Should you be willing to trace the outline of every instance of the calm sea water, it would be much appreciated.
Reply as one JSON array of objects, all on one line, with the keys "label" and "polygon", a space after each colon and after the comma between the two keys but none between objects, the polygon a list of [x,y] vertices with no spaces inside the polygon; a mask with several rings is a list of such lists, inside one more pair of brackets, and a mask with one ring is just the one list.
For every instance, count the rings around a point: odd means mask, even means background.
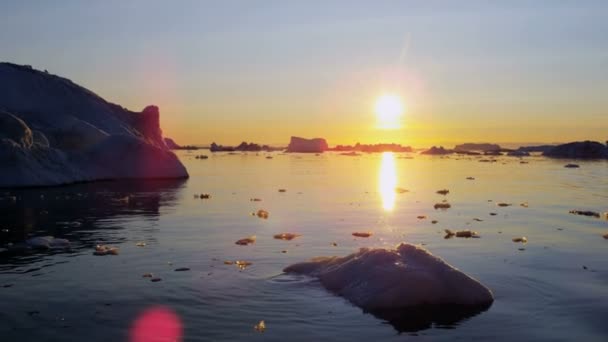
[{"label": "calm sea water", "polygon": [[[608,241],[601,236],[608,232],[608,221],[569,214],[569,209],[608,211],[608,162],[578,162],[580,169],[563,168],[568,161],[531,157],[523,165],[518,158],[500,157],[493,163],[482,163],[471,157],[435,157],[404,154],[368,154],[352,157],[328,153],[322,155],[274,154],[219,154],[198,151],[178,153],[192,175],[187,181],[103,182],[55,188],[5,191],[0,196],[0,314],[0,340],[5,341],[128,341],[140,329],[183,330],[184,341],[249,340],[258,341],[453,340],[559,340],[604,341],[608,339]],[[362,247],[392,247],[402,241],[421,245],[492,289],[497,300],[486,312],[453,322],[405,327],[384,321],[325,291],[316,280],[280,274],[285,266],[320,255],[346,255]],[[72,249],[30,252],[13,249],[28,237],[48,235],[70,239]],[[444,239],[443,229],[472,229],[482,236],[478,239]],[[94,246],[101,243],[119,247],[120,255],[93,256]],[[303,236],[291,241],[273,240],[274,233],[293,232]],[[255,245],[237,246],[234,241],[252,235],[258,236]],[[242,271],[224,260],[246,260],[254,263]],[[447,198],[452,207],[447,210],[433,210],[433,205]],[[261,208],[271,213],[267,220],[250,215]],[[353,238],[354,231],[373,231],[371,238]],[[262,319],[267,324],[265,333],[256,332],[253,327]],[[510,240],[525,235],[530,241],[523,246]],[[163,279],[157,283],[141,276],[147,272]],[[211,199],[195,199],[200,192],[211,194]],[[204,161],[193,157],[202,152],[211,156]],[[435,192],[446,187],[451,192],[445,197]],[[395,187],[409,189],[407,193],[395,193]],[[508,207],[496,206],[500,201],[514,204]],[[173,271],[184,266],[190,271]]]}]

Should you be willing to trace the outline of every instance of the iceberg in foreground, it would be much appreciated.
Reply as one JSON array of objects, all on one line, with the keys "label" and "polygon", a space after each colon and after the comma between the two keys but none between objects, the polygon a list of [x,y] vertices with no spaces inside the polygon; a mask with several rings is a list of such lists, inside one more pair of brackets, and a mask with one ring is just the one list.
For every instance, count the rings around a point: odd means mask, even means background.
[{"label": "iceberg in foreground", "polygon": [[369,312],[388,321],[401,331],[414,331],[426,328],[432,324],[452,324],[464,318],[472,316],[488,308],[494,300],[492,292],[482,284],[420,247],[402,243],[393,250],[362,248],[357,252],[344,257],[317,257],[308,262],[298,263],[285,268],[283,272],[307,275],[318,278],[323,286],[330,291],[344,297],[354,304]]},{"label": "iceberg in foreground", "polygon": [[75,84],[69,80],[24,66],[0,62],[0,187],[50,186],[86,181],[119,179],[187,178],[188,174],[185,168],[164,142],[159,123],[159,111],[157,106],[149,106],[139,113],[130,111],[115,104],[110,103],[86,89]]}]

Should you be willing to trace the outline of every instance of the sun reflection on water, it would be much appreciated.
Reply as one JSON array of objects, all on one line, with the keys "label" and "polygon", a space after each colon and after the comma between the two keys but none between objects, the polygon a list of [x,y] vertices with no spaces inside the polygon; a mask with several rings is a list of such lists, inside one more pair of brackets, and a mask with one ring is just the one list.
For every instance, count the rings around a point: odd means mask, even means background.
[{"label": "sun reflection on water", "polygon": [[378,183],[379,185],[379,192],[381,196],[383,209],[386,211],[392,211],[395,205],[396,195],[396,188],[398,183],[396,166],[395,163],[395,155],[391,152],[384,152],[382,155],[381,165],[380,166]]}]

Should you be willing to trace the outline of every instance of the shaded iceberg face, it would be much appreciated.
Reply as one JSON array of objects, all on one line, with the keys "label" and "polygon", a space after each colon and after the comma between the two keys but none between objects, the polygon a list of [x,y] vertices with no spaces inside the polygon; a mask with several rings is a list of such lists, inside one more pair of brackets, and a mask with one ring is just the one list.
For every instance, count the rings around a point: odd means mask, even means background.
[{"label": "shaded iceberg face", "polygon": [[330,291],[344,297],[367,312],[387,321],[400,331],[415,331],[427,328],[433,325],[451,325],[486,310],[493,302],[492,292],[479,282],[451,266],[439,258],[434,256],[425,249],[408,244],[400,244],[395,250],[362,248],[357,252],[344,257],[319,257],[307,262],[295,264],[286,268],[283,272],[301,274],[318,278],[323,286]]},{"label": "shaded iceberg face", "polygon": [[175,155],[169,150],[162,137],[159,121],[160,114],[157,106],[148,106],[141,112],[133,112],[104,100],[90,91],[66,79],[26,67],[7,63],[0,63],[0,188],[12,188],[42,186],[52,186],[99,180],[188,178],[187,170]]}]

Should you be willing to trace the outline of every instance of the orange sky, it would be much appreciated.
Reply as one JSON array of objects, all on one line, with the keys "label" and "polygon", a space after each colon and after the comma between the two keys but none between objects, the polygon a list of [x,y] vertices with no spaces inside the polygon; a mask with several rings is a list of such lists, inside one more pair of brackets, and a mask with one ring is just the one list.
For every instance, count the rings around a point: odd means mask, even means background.
[{"label": "orange sky", "polygon": [[[97,3],[65,2],[59,12],[53,2],[38,2],[35,9],[26,2],[0,3],[0,13],[12,13],[0,22],[0,30],[12,33],[0,36],[3,60],[30,65],[69,78],[109,100],[137,111],[152,103],[160,107],[163,132],[181,144],[237,144],[242,141],[286,145],[291,135],[326,138],[330,145],[341,144],[392,142],[420,147],[467,142],[562,142],[586,139],[605,141],[608,137],[608,69],[605,62],[608,55],[608,2],[486,2],[405,1],[349,2],[276,2],[262,6],[257,2],[220,2],[211,7],[205,1],[192,1],[176,6],[168,2],[106,1]],[[403,115],[402,130],[376,130],[375,100],[387,92],[400,95],[407,110]]]}]

